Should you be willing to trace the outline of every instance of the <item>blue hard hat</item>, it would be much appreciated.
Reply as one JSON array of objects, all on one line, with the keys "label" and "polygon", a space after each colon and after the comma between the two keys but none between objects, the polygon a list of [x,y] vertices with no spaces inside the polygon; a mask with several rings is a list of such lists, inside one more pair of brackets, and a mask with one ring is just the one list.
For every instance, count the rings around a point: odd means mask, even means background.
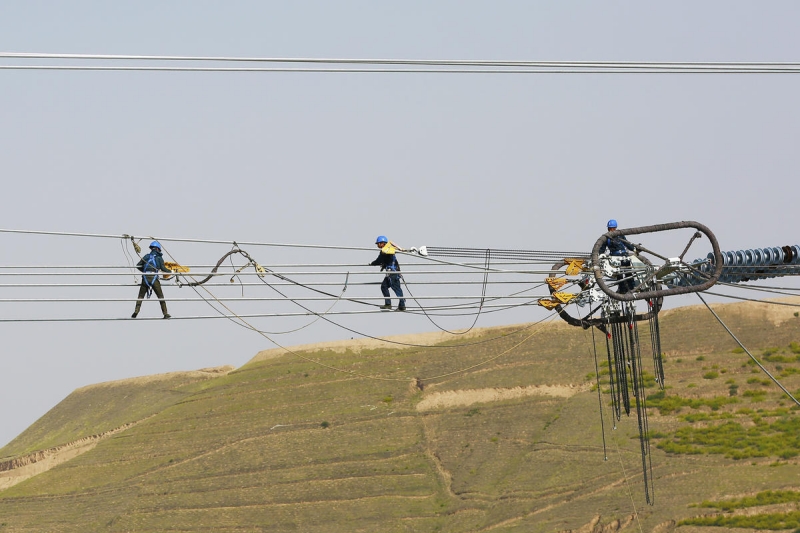
[{"label": "blue hard hat", "polygon": [[162,248],[159,242],[157,241],[152,241],[149,246],[151,249],[154,248],[161,250]]},{"label": "blue hard hat", "polygon": [[383,243],[388,243],[388,240],[386,236],[380,235],[382,236],[378,236],[376,240],[376,244]]},{"label": "blue hard hat", "polygon": [[618,226],[617,221],[614,219],[612,219],[608,221],[607,226],[609,228],[617,228]]}]

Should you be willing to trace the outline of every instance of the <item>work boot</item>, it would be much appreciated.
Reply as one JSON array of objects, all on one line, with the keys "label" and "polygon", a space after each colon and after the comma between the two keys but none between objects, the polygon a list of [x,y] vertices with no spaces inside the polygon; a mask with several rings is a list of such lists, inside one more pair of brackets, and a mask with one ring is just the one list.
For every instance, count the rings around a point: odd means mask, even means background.
[{"label": "work boot", "polygon": [[384,310],[391,310],[392,308],[391,304],[386,304],[379,307],[381,308],[379,309]]},{"label": "work boot", "polygon": [[396,310],[397,311],[406,311],[406,307],[403,305],[399,306],[398,307]]},{"label": "work boot", "polygon": [[171,317],[171,315],[169,314],[164,314],[163,317],[163,319],[170,319]]}]

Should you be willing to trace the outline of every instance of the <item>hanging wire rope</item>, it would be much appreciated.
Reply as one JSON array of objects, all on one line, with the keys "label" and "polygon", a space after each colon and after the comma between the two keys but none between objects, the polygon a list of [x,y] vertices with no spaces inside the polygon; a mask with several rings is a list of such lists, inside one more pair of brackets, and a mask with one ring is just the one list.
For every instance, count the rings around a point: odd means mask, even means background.
[{"label": "hanging wire rope", "polygon": [[[429,381],[465,372],[493,361],[515,349],[531,338],[538,331],[534,331],[524,339],[510,348],[492,357],[471,366],[437,376],[423,378],[415,377],[396,378],[365,374],[355,371],[336,367],[303,355],[282,345],[273,339],[265,332],[248,323],[244,318],[234,312],[222,302],[210,291],[199,282],[189,286],[197,293],[202,290],[208,293],[210,298],[207,302],[216,311],[221,312],[212,304],[211,300],[226,309],[232,315],[228,318],[236,324],[259,334],[281,349],[301,359],[335,371],[345,373],[363,379],[369,379],[383,381],[399,381],[404,382],[412,380],[418,384],[422,380]],[[541,323],[543,320],[529,325],[515,332],[472,343],[463,344],[458,346],[426,345],[416,345],[416,346],[432,348],[438,347],[447,348],[456,348],[471,345],[481,344],[506,337],[530,328]],[[410,343],[405,343],[370,336],[369,338],[391,343],[414,346]],[[171,259],[176,260],[165,247],[164,250]],[[328,320],[325,316],[315,313],[324,320]],[[553,317],[556,313],[551,313],[549,318]]]},{"label": "hanging wire rope", "polygon": [[742,343],[728,327],[706,301],[700,293],[696,293],[698,297],[715,318],[731,337],[748,355],[753,362],[797,405],[800,406],[800,402],[782,385],[778,379],[774,377]]},{"label": "hanging wire rope", "polygon": [[[15,322],[19,323],[32,322],[100,322],[120,320],[130,321],[129,317],[58,317],[16,318],[0,318],[0,322]],[[475,314],[472,310],[478,307],[443,306],[435,309],[427,308],[429,313],[441,317],[471,317]],[[246,318],[291,318],[315,316],[320,312],[309,311],[309,312],[259,313],[239,314]],[[538,308],[538,302],[534,301],[511,305],[497,305],[492,309],[486,310],[488,306],[484,306],[483,315],[522,307],[529,307]],[[326,314],[341,316],[370,315],[379,315],[385,313],[379,310],[365,310],[361,311],[332,311]],[[184,315],[180,316],[173,316],[171,320],[196,320],[226,318],[215,315]],[[409,309],[407,314],[423,314],[420,312]],[[443,311],[467,311],[460,313]],[[140,317],[136,320],[145,320],[147,317]],[[200,298],[195,301],[205,301]]]},{"label": "hanging wire rope", "polygon": [[423,306],[419,303],[419,299],[413,295],[404,276],[401,274],[401,279],[411,297],[418,305],[428,320],[436,327],[442,331],[454,335],[462,335],[467,333],[473,329],[477,323],[484,305],[487,284],[488,280],[489,264],[489,251],[487,250],[482,292],[479,308],[474,320],[470,327],[462,331],[458,332],[452,331],[444,328],[434,321]]},{"label": "hanging wire rope", "polygon": [[[195,71],[218,72],[285,72],[354,73],[449,73],[472,74],[735,74],[783,74],[800,72],[800,63],[792,62],[646,62],[490,60],[436,59],[301,58],[206,56],[111,55],[105,54],[15,53],[1,52],[0,58],[13,63],[0,65],[0,69],[13,70],[78,70],[111,71]],[[239,63],[315,65],[336,65],[336,67],[296,67],[274,66],[265,67],[243,66],[230,67],[208,66],[156,66],[151,64],[122,66],[113,64],[130,61],[165,63],[173,62],[196,63]],[[63,65],[19,64],[12,62],[21,59],[70,61],[80,63]],[[97,61],[109,63],[105,65],[90,64]]]},{"label": "hanging wire rope", "polygon": [[[396,344],[421,347],[459,347],[457,346],[423,345],[409,343],[405,343],[377,337],[371,336],[331,321],[327,317],[321,316],[324,320],[328,321],[337,326],[367,338],[371,338],[392,344]],[[15,232],[32,233],[53,235],[53,234],[73,236],[113,238],[121,238],[118,236],[113,236],[105,234],[83,234],[59,232],[44,232],[25,230],[4,230],[10,232]],[[234,317],[241,321],[241,316],[229,310],[225,304],[214,297],[215,301],[227,309],[228,309],[230,314],[226,314],[219,311],[216,307],[212,306],[223,318],[228,318],[235,322]],[[460,346],[467,346],[481,344],[505,337],[525,330],[527,327],[516,331],[481,341],[459,345]],[[299,286],[307,287],[292,280],[279,275],[279,273],[269,271],[270,274],[277,275],[283,279]],[[56,319],[56,321],[73,321],[82,320],[87,321],[92,319],[76,319]],[[174,239],[160,238],[161,242],[170,240],[177,241],[186,241],[186,239]],[[320,313],[308,309],[306,315],[311,314],[320,316]],[[190,276],[195,284],[192,288],[195,289],[196,286],[201,286],[193,276]],[[257,329],[247,323],[244,327],[257,331]],[[128,235],[123,235],[122,239],[130,239],[133,243],[133,238]],[[238,249],[238,244],[234,241],[232,245]],[[316,246],[302,245],[300,247],[314,247]],[[10,319],[9,321],[20,321],[20,319]],[[197,242],[202,240],[192,239],[190,241]],[[350,312],[346,314],[355,314],[359,312]],[[338,247],[342,248],[353,249],[348,247]],[[287,313],[283,313],[282,316],[287,316]],[[265,331],[260,334],[266,335]],[[210,241],[201,241],[205,243]],[[44,321],[40,319],[35,321]],[[155,238],[151,236],[147,238]]]},{"label": "hanging wire rope", "polygon": [[0,52],[0,58],[105,60],[203,61],[299,63],[395,64],[418,65],[458,65],[481,66],[554,66],[558,67],[573,66],[632,68],[667,68],[680,67],[693,68],[697,67],[722,68],[749,66],[755,67],[800,66],[799,62],[663,62],[641,61],[547,61],[525,60],[480,60],[464,59],[352,58],[316,58],[298,57],[292,58],[245,56],[187,56],[165,55],[95,54],[19,52]]}]

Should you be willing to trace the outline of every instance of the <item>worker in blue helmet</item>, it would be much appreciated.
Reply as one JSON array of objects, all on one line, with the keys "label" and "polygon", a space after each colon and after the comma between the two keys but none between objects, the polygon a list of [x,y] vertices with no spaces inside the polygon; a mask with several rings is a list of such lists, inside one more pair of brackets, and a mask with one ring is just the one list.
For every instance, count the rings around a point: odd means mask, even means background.
[{"label": "worker in blue helmet", "polygon": [[[627,258],[630,252],[637,252],[636,247],[631,243],[627,239],[624,235],[617,235],[612,237],[608,236],[598,252],[602,254],[608,251],[611,256],[626,257],[620,261],[620,265],[623,269],[629,271],[625,274],[621,274],[617,275],[617,279],[621,280],[618,287],[618,293],[623,294],[631,291],[634,287],[634,278],[631,269],[631,261]],[[607,228],[608,232],[618,231],[618,222],[614,219],[610,219],[607,224]]]},{"label": "worker in blue helmet", "polygon": [[162,247],[158,241],[152,241],[150,244],[150,253],[143,256],[137,265],[137,269],[143,272],[142,280],[134,311],[130,318],[137,318],[144,297],[150,298],[152,292],[156,292],[164,319],[170,319],[160,282],[158,276],[159,271],[169,273],[173,272],[165,266],[162,254]]},{"label": "worker in blue helmet", "polygon": [[404,252],[405,250],[388,240],[385,236],[381,235],[376,238],[376,244],[380,251],[378,257],[368,266],[380,266],[382,271],[387,271],[381,286],[381,291],[385,299],[385,303],[379,308],[382,310],[391,310],[392,308],[389,289],[391,288],[399,299],[397,311],[406,311],[406,303],[400,282],[401,277],[400,270],[400,266],[397,260],[396,251]]}]

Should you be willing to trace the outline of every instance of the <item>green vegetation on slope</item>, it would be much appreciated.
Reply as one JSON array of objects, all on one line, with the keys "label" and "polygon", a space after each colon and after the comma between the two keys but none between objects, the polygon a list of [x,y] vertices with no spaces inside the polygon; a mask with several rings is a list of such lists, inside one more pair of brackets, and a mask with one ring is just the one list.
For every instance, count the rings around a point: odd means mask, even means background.
[{"label": "green vegetation on slope", "polygon": [[760,419],[752,427],[745,427],[738,422],[728,421],[721,424],[704,427],[683,427],[677,430],[658,444],[659,448],[670,453],[699,454],[722,454],[729,458],[737,460],[758,457],[777,457],[783,459],[789,459],[797,456],[800,452],[800,418],[793,416],[784,416],[772,422]]},{"label": "green vegetation on slope", "polygon": [[[635,416],[618,421],[612,431],[603,397],[608,461],[604,461],[597,390],[579,389],[594,370],[590,332],[552,324],[515,349],[511,349],[533,330],[479,344],[441,348],[378,349],[359,352],[323,350],[305,354],[333,367],[388,379],[362,379],[287,355],[255,361],[230,374],[200,381],[177,383],[125,399],[121,389],[87,388],[65,400],[61,416],[44,418],[16,449],[29,450],[38,443],[57,444],[144,418],[140,424],[100,442],[95,449],[0,493],[0,531],[248,531],[444,531],[453,533],[490,529],[494,532],[576,530],[602,515],[598,528],[631,516],[631,495],[641,502],[641,464]],[[663,443],[685,430],[686,445],[706,450],[715,436],[692,432],[733,423],[769,438],[792,430],[796,415],[764,380],[750,383],[751,369],[707,316],[681,310],[665,314],[662,324],[668,391],[649,395],[650,429]],[[734,460],[723,453],[667,453],[653,446],[656,506],[640,508],[639,520],[646,531],[670,520],[692,519],[689,505],[713,498],[794,487],[800,471],[795,458],[776,467]],[[797,321],[777,326],[741,313],[719,311],[749,346],[790,346],[798,336]],[[468,399],[472,391],[531,387],[554,385],[573,392],[565,396],[525,396],[417,410],[419,401],[447,391]],[[472,342],[511,332],[513,328],[486,331]],[[797,362],[767,362],[771,370],[794,368]],[[794,389],[800,386],[800,376],[790,373],[785,382]],[[724,379],[701,379],[710,370],[724,375]],[[71,418],[82,422],[81,430],[72,432]],[[685,332],[698,334],[698,347],[693,345]],[[431,381],[425,377],[444,374],[449,376]],[[502,357],[479,365],[508,349]],[[601,373],[601,389],[608,386]]]},{"label": "green vegetation on slope", "polygon": [[698,507],[719,509],[723,511],[732,511],[738,509],[793,502],[800,502],[800,492],[796,491],[763,491],[751,496],[740,498],[716,501],[704,500]]},{"label": "green vegetation on slope", "polygon": [[159,412],[187,395],[179,389],[187,384],[215,377],[233,368],[227,367],[203,372],[178,372],[157,376],[112,382],[86,387],[77,390],[44,415],[25,431],[0,450],[0,458],[7,458],[45,449],[115,429],[125,424],[138,421]]},{"label": "green vegetation on slope", "polygon": [[786,513],[773,513],[759,514],[744,516],[740,515],[732,516],[727,516],[723,515],[704,517],[697,517],[681,520],[678,525],[714,526],[721,527],[742,528],[768,530],[785,530],[795,528],[800,528],[800,511],[794,511]]}]

